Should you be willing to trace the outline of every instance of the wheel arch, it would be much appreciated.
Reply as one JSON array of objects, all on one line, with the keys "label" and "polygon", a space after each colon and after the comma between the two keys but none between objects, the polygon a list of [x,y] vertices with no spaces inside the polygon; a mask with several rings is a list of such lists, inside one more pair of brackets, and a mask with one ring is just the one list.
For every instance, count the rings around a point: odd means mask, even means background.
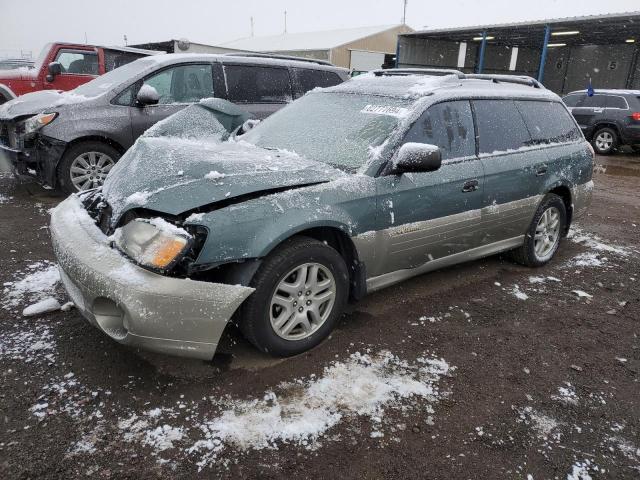
[{"label": "wheel arch", "polygon": [[596,133],[603,128],[609,128],[613,130],[618,137],[618,141],[622,140],[621,139],[621,130],[617,123],[610,121],[600,121],[594,125],[593,130],[591,137],[594,138]]},{"label": "wheel arch", "polygon": [[549,194],[554,194],[558,196],[562,199],[565,206],[567,218],[566,219],[565,231],[562,233],[565,237],[570,228],[573,216],[573,202],[571,190],[567,185],[562,183],[555,186],[548,191]]},{"label": "wheel arch", "polygon": [[94,141],[104,143],[112,147],[118,151],[122,155],[126,150],[120,143],[107,136],[101,135],[87,135],[76,138],[68,143],[66,147],[63,156],[70,149],[81,143]]}]

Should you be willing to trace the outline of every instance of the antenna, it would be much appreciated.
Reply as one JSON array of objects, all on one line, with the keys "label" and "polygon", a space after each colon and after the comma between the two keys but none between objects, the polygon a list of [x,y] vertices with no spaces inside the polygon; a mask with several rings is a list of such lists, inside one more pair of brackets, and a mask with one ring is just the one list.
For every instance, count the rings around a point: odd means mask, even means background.
[{"label": "antenna", "polygon": [[251,37],[255,36],[254,35],[254,20],[253,16],[250,17],[251,33]]},{"label": "antenna", "polygon": [[284,14],[284,32],[286,35],[287,31],[287,12],[285,9]]},{"label": "antenna", "polygon": [[406,24],[406,12],[407,8],[408,0],[403,0],[403,10],[402,23],[403,25]]}]

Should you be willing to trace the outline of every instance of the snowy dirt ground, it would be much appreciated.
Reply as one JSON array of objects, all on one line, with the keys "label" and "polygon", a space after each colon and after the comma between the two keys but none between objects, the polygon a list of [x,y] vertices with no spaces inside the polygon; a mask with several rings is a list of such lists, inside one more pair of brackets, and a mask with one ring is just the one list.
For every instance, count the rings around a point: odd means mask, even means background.
[{"label": "snowy dirt ground", "polygon": [[212,362],[199,362],[135,352],[118,345],[86,323],[72,307],[57,280],[47,229],[48,210],[60,200],[33,186],[18,185],[5,174],[0,181],[0,478],[420,478],[451,479],[482,478],[537,479],[640,478],[640,159],[620,156],[598,159],[593,205],[588,216],[581,219],[550,265],[532,271],[498,256],[426,275],[374,294],[350,309],[331,338],[310,353],[280,361],[257,354],[234,331],[228,331],[223,348]]}]

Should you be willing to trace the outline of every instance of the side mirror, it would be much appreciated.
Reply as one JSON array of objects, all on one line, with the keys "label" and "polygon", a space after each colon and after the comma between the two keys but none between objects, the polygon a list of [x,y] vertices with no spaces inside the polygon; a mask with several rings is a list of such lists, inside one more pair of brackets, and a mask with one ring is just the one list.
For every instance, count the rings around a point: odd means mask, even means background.
[{"label": "side mirror", "polygon": [[247,119],[242,125],[238,132],[241,135],[246,133],[252,129],[258,124],[260,123],[260,120],[256,119]]},{"label": "side mirror", "polygon": [[48,64],[48,73],[46,77],[47,82],[52,82],[55,78],[56,76],[61,74],[62,72],[62,65],[58,62],[52,62]]},{"label": "side mirror", "polygon": [[439,147],[430,144],[416,143],[406,143],[401,146],[393,166],[392,173],[397,174],[416,172],[429,172],[437,170],[441,167],[442,156]]},{"label": "side mirror", "polygon": [[147,84],[143,84],[137,94],[136,99],[139,104],[143,106],[150,105],[154,105],[158,103],[160,98],[157,90],[153,87]]}]

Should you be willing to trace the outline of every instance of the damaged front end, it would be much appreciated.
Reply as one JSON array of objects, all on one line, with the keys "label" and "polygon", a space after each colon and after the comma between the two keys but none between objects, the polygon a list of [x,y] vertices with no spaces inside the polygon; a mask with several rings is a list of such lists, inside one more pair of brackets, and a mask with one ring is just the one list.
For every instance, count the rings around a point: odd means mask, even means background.
[{"label": "damaged front end", "polygon": [[114,236],[109,237],[98,226],[88,212],[96,213],[99,203],[99,190],[82,196],[71,196],[52,211],[51,223],[52,242],[66,290],[78,309],[89,322],[120,343],[163,353],[211,360],[226,325],[236,310],[254,290],[244,286],[205,282],[166,275],[135,263],[114,246]]}]

